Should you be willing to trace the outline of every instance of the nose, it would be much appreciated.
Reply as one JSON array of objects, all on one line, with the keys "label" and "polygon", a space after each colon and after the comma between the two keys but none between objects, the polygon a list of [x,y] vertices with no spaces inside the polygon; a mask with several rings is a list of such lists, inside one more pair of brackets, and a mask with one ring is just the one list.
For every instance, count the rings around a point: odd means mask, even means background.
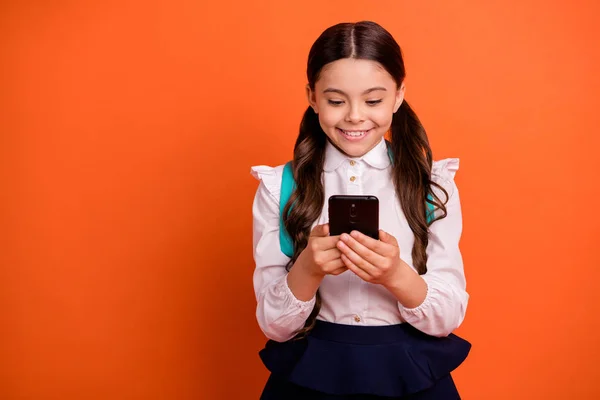
[{"label": "nose", "polygon": [[360,105],[355,103],[355,104],[351,105],[347,112],[345,120],[348,122],[355,123],[359,123],[364,121],[364,118]]}]

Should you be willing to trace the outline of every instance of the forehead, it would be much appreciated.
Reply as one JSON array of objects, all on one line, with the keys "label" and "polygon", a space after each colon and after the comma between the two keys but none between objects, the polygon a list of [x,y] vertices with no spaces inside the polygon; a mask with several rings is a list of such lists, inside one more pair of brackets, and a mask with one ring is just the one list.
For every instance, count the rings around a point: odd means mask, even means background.
[{"label": "forehead", "polygon": [[369,60],[345,58],[330,63],[324,66],[315,85],[323,89],[330,88],[334,88],[342,90],[348,93],[355,92],[361,92],[375,86],[383,86],[387,88],[396,88],[396,83],[390,74],[377,62]]}]

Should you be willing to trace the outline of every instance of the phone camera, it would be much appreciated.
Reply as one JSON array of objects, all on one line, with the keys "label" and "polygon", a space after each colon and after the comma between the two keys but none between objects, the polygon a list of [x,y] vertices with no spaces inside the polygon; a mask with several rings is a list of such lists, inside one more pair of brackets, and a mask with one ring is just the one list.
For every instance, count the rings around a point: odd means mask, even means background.
[{"label": "phone camera", "polygon": [[356,217],[357,215],[356,206],[355,204],[351,204],[350,212],[350,216],[352,217]]}]

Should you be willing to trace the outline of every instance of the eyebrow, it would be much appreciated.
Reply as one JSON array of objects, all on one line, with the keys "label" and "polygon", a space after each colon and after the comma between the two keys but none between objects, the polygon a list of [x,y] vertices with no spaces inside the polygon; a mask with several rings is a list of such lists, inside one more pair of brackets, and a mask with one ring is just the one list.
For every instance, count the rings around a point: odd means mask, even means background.
[{"label": "eyebrow", "polygon": [[[338,93],[342,95],[347,96],[347,94],[341,90],[339,89],[332,88],[328,88],[323,91],[323,93]],[[362,93],[363,95],[368,94],[374,91],[383,90],[381,91],[386,91],[387,89],[383,87],[374,87],[366,90]]]}]

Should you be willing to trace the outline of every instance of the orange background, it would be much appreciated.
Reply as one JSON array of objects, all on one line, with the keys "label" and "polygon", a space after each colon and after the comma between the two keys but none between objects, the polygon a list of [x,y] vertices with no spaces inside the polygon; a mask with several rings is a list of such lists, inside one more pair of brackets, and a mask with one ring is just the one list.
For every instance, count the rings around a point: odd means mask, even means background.
[{"label": "orange background", "polygon": [[464,211],[463,249],[471,301],[465,322],[458,332],[474,344],[470,358],[454,374],[464,399],[600,399],[600,345],[597,338],[600,327],[598,179],[597,175],[600,78],[598,1],[395,1],[209,2],[176,0],[91,2],[61,1],[3,1],[0,6],[0,177],[1,181],[0,318],[0,398],[8,400],[51,399],[257,399],[267,374],[256,353],[265,341],[256,323],[252,283],[251,204],[257,184],[249,174],[250,165],[282,163],[290,159],[300,118],[306,106],[304,70],[309,47],[324,28],[341,21],[375,20],[391,31],[404,49],[407,69],[407,96],[429,132],[435,158],[461,157],[461,169],[457,175]]}]

